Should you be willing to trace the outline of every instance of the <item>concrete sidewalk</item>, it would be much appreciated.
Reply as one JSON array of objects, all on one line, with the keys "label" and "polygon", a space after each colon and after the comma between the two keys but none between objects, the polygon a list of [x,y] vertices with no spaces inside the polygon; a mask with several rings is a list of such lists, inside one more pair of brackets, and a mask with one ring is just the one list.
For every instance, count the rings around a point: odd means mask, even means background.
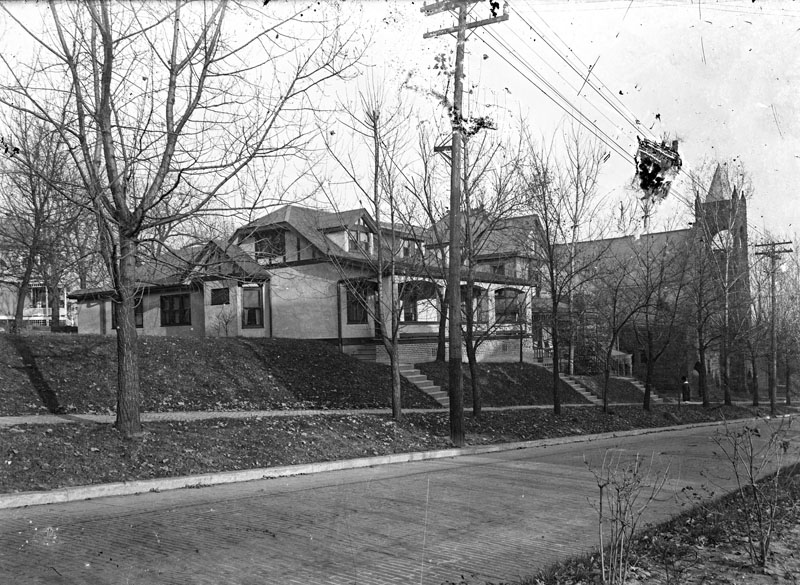
[{"label": "concrete sidewalk", "polygon": [[[141,413],[142,422],[205,420],[219,418],[241,419],[265,417],[283,417],[328,415],[391,414],[391,408],[379,409],[314,409],[229,411],[194,411],[148,412]],[[36,414],[38,415],[0,416],[0,428],[19,425],[38,424],[99,423],[113,423],[116,419],[114,414]],[[552,405],[531,405],[527,406],[491,407],[482,407],[485,412],[510,410],[553,409]],[[403,409],[403,413],[424,413],[449,412],[448,409],[412,409]],[[596,407],[591,404],[564,404],[565,407]]]}]

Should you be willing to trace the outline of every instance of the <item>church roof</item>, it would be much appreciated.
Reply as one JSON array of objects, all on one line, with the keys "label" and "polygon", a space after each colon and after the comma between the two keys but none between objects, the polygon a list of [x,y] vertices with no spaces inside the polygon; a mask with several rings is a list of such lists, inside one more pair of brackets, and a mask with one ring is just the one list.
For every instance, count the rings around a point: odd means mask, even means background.
[{"label": "church roof", "polygon": [[719,201],[728,201],[731,197],[730,189],[727,178],[727,173],[723,169],[721,164],[718,164],[715,170],[706,198],[706,202]]}]

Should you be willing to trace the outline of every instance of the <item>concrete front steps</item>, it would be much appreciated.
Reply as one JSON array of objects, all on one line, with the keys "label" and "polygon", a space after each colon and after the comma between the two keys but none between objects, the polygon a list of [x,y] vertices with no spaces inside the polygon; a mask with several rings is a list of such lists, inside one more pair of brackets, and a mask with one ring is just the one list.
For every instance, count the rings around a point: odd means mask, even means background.
[{"label": "concrete front steps", "polygon": [[[644,398],[645,388],[644,383],[633,377],[615,376],[617,378],[624,380],[628,382],[641,391]],[[672,401],[656,394],[652,388],[651,389],[650,398],[651,404],[662,405]]]},{"label": "concrete front steps", "polygon": [[443,408],[449,408],[449,397],[447,393],[442,390],[417,369],[411,364],[400,364],[400,374],[413,384],[418,388],[430,396],[440,404]]},{"label": "concrete front steps", "polygon": [[[449,398],[446,392],[443,391],[411,364],[404,364],[400,363],[400,374],[419,389],[430,396],[444,408],[449,408]],[[375,345],[360,345],[350,354],[354,357],[363,361],[376,362],[377,354],[377,350]]]},{"label": "concrete front steps", "polygon": [[565,374],[560,374],[560,379],[563,381],[575,391],[584,397],[591,403],[598,406],[602,406],[602,400],[593,394],[589,388],[576,378]]}]

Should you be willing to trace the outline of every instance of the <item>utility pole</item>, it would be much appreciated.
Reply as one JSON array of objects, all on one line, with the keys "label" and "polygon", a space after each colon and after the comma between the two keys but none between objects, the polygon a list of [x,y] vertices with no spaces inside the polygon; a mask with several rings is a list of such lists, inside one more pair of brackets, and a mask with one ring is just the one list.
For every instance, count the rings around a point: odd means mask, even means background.
[{"label": "utility pole", "polygon": [[770,287],[771,309],[770,349],[769,372],[769,387],[770,409],[771,415],[775,415],[776,402],[777,368],[776,303],[776,279],[777,261],[782,254],[791,253],[793,249],[777,249],[778,246],[785,246],[793,243],[790,241],[786,242],[775,242],[764,244],[757,244],[753,247],[768,249],[756,252],[756,256],[768,256],[770,259]]},{"label": "utility pole", "polygon": [[464,49],[467,29],[472,29],[508,19],[508,13],[499,16],[495,14],[499,2],[489,0],[493,17],[479,21],[467,22],[469,8],[482,0],[442,0],[421,7],[421,11],[427,16],[447,11],[457,12],[458,25],[423,34],[424,39],[437,37],[446,34],[456,33],[456,55],[454,77],[454,98],[450,113],[452,128],[450,155],[451,163],[448,270],[449,332],[449,377],[450,433],[451,442],[458,447],[464,445],[461,309],[461,176],[463,132],[465,119],[462,115]]}]

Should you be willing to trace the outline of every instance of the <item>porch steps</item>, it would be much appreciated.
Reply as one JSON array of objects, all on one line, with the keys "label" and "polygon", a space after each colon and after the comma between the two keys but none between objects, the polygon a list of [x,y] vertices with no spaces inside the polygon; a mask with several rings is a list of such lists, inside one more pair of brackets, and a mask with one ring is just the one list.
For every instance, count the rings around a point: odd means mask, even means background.
[{"label": "porch steps", "polygon": [[[645,392],[645,384],[636,378],[620,376],[614,376],[620,379],[625,380],[641,391],[643,397]],[[672,400],[662,397],[656,394],[652,387],[651,389],[650,398],[651,404],[662,405],[667,403],[672,402]]]},{"label": "porch steps", "polygon": [[439,403],[444,408],[449,408],[449,397],[447,393],[442,390],[417,369],[411,364],[404,364],[400,363],[400,374],[406,379]]},{"label": "porch steps", "polygon": [[560,374],[560,379],[563,381],[575,391],[585,398],[591,403],[597,406],[602,406],[602,400],[594,395],[589,388],[576,378],[565,374]]},{"label": "porch steps", "polygon": [[[446,392],[443,391],[411,364],[405,364],[401,363],[399,366],[401,375],[418,388],[430,396],[444,408],[449,408],[449,398]],[[361,345],[354,350],[351,354],[352,356],[363,361],[376,362],[377,352],[375,345]]]}]

